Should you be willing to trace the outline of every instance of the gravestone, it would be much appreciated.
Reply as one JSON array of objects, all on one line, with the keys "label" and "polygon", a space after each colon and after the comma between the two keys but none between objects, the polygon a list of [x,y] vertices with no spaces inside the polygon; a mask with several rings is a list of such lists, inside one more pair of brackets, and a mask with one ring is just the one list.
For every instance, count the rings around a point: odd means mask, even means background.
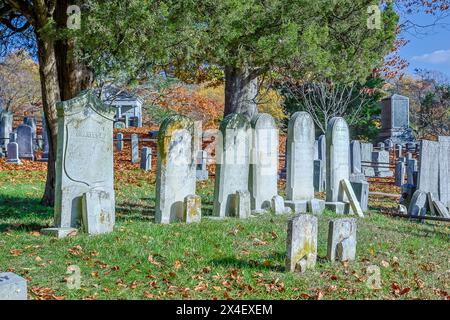
[{"label": "gravestone", "polygon": [[327,179],[326,200],[326,207],[335,212],[341,212],[345,201],[345,197],[341,197],[341,181],[349,179],[350,166],[349,163],[349,152],[350,146],[349,129],[345,119],[338,117],[336,117],[331,119],[328,125],[326,134],[327,156],[327,164],[326,175]]},{"label": "gravestone", "polygon": [[251,203],[250,194],[249,192],[245,190],[246,191],[237,191],[234,197],[234,201],[235,201],[234,207],[236,208],[236,218],[245,219],[251,216]]},{"label": "gravestone", "polygon": [[308,210],[308,202],[314,199],[314,155],[315,129],[313,120],[310,114],[306,112],[296,112],[290,119],[288,127],[287,173],[286,186],[286,198],[285,205],[294,210],[294,213],[306,213]]},{"label": "gravestone", "polygon": [[328,241],[327,254],[327,259],[332,262],[336,261],[350,261],[355,260],[356,256],[356,246],[357,242],[356,237],[356,230],[357,228],[356,219],[352,218],[341,218],[329,221]]},{"label": "gravestone", "polygon": [[30,126],[22,124],[18,126],[16,130],[17,136],[17,143],[19,146],[19,158],[24,159],[30,160],[34,160],[34,155],[33,134],[33,130]]},{"label": "gravestone", "polygon": [[408,215],[408,210],[405,205],[399,204],[398,207],[398,211],[397,209],[398,214],[402,215],[406,215],[404,216]]},{"label": "gravestone", "polygon": [[144,170],[145,171],[151,171],[152,151],[150,147],[142,147],[141,152],[140,169]]},{"label": "gravestone", "polygon": [[93,189],[83,194],[82,201],[82,222],[84,231],[90,235],[98,235],[112,232],[115,224],[115,209],[112,207],[114,203],[111,198],[111,193],[100,190]]},{"label": "gravestone", "polygon": [[42,118],[41,116],[42,122],[42,127],[43,143],[42,150],[41,161],[48,161],[49,153],[49,140],[48,129],[44,113],[42,113]]},{"label": "gravestone", "polygon": [[213,215],[217,217],[223,218],[227,216],[236,216],[237,209],[235,205],[234,197],[237,191],[248,191],[250,151],[250,124],[245,116],[241,114],[228,114],[221,123],[216,153],[216,171],[214,195],[214,204]]},{"label": "gravestone", "polygon": [[[100,204],[94,202],[95,208],[87,208],[87,213],[100,212],[105,216],[114,217],[115,211],[114,177],[113,164],[113,130],[114,108],[104,104],[99,100],[94,91],[84,91],[74,99],[57,103],[58,121],[58,135],[55,172],[56,174],[54,216],[54,228],[43,229],[41,233],[62,237],[75,233],[81,222],[83,209],[83,196],[87,193],[102,193]],[[91,221],[83,221],[84,225]]]},{"label": "gravestone", "polygon": [[325,168],[325,163],[321,160],[314,160],[314,188],[315,192],[324,192],[326,188],[326,182],[325,184],[326,179],[325,172],[324,166]]},{"label": "gravestone", "polygon": [[317,217],[306,214],[298,215],[288,221],[287,238],[287,247],[286,270],[288,272],[304,272],[308,269],[313,269],[316,263],[317,257],[318,222]]},{"label": "gravestone", "polygon": [[372,161],[375,168],[374,167],[376,177],[391,177],[395,174],[390,170],[390,161],[389,152],[387,151],[381,150],[383,151],[377,151],[372,153]]},{"label": "gravestone", "polygon": [[371,165],[372,161],[373,145],[370,143],[360,143],[361,149],[361,155],[362,171],[365,177],[374,177],[375,173],[374,169]]},{"label": "gravestone", "polygon": [[381,116],[382,127],[378,139],[380,142],[389,139],[394,143],[401,143],[414,141],[414,137],[409,126],[409,99],[410,98],[395,94],[390,97],[383,99],[381,103],[382,107]]},{"label": "gravestone", "polygon": [[207,163],[208,155],[207,151],[203,150],[201,150],[196,154],[198,154],[196,168],[196,175],[197,181],[204,181],[208,180],[209,177],[209,173],[207,169]]},{"label": "gravestone", "polygon": [[165,119],[161,125],[158,136],[157,159],[156,201],[155,223],[169,223],[184,219],[184,204],[185,198],[189,195],[196,195],[195,157],[193,131],[193,121],[187,117],[176,115]]},{"label": "gravestone", "polygon": [[439,139],[439,200],[445,205],[450,207],[450,136],[440,136]]},{"label": "gravestone", "polygon": [[444,204],[440,201],[434,201],[433,204],[434,207],[437,215],[446,218],[450,218],[450,214],[449,211]]},{"label": "gravestone", "polygon": [[428,203],[427,193],[420,190],[416,190],[413,195],[410,204],[408,211],[411,216],[425,216],[427,212],[427,201]]},{"label": "gravestone", "polygon": [[255,116],[251,121],[252,133],[252,150],[250,162],[249,190],[251,195],[251,209],[256,211],[270,209],[271,200],[273,196],[277,195],[278,177],[278,154],[279,144],[278,131],[274,119],[268,114],[261,113]]},{"label": "gravestone", "polygon": [[138,163],[139,161],[139,139],[137,134],[131,134],[131,162],[134,163]]},{"label": "gravestone", "polygon": [[27,281],[23,278],[13,273],[9,272],[0,273],[0,301],[9,300],[27,300]]},{"label": "gravestone", "polygon": [[361,147],[361,143],[357,140],[353,140],[350,145],[350,169],[351,167],[350,176],[350,181],[354,182],[363,181],[365,180],[365,176],[362,172]]},{"label": "gravestone", "polygon": [[351,209],[353,213],[355,213],[360,217],[364,217],[363,211],[357,198],[355,192],[354,194],[353,188],[349,180],[345,179],[341,180],[341,189],[347,198]]},{"label": "gravestone", "polygon": [[36,118],[33,116],[25,116],[23,120],[23,124],[30,126],[32,129],[32,140],[33,148],[35,147],[36,143],[37,129],[37,125]]},{"label": "gravestone", "polygon": [[395,185],[399,187],[401,187],[404,183],[405,185],[406,173],[406,166],[405,162],[401,161],[397,161],[396,165],[395,176]]},{"label": "gravestone", "polygon": [[201,220],[201,197],[197,195],[187,195],[184,200],[183,215],[183,219],[182,221],[188,224],[191,223],[200,222]]},{"label": "gravestone", "polygon": [[351,182],[351,185],[358,201],[359,201],[362,211],[365,212],[368,210],[369,189],[369,183],[365,181],[361,181],[359,182]]},{"label": "gravestone", "polygon": [[271,200],[271,208],[273,212],[277,215],[280,215],[285,213],[285,209],[284,200],[282,196],[276,195]]},{"label": "gravestone", "polygon": [[421,140],[421,150],[419,160],[417,188],[418,189],[424,192],[431,192],[436,198],[439,197],[439,148],[440,150],[439,142],[423,140]]},{"label": "gravestone", "polygon": [[119,153],[120,152],[123,150],[124,146],[124,137],[123,133],[117,133],[116,138],[116,149]]},{"label": "gravestone", "polygon": [[0,111],[0,151],[2,148],[6,148],[8,143],[12,141],[9,141],[10,133],[12,132],[13,122],[13,114],[9,112],[4,111]]},{"label": "gravestone", "polygon": [[7,160],[6,162],[10,164],[20,164],[22,163],[19,157],[19,147],[17,143],[15,142],[9,142],[7,146]]}]

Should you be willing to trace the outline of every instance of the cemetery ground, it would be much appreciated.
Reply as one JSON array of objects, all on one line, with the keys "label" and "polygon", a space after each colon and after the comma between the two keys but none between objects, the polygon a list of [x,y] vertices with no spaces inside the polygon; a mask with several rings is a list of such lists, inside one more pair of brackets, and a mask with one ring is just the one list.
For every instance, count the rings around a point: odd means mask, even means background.
[{"label": "cemetery ground", "polygon": [[[213,191],[213,179],[198,183],[197,189],[202,198],[204,219],[198,224],[181,224],[159,225],[153,223],[155,172],[143,172],[138,169],[123,169],[115,173],[117,224],[113,233],[99,236],[78,235],[59,240],[39,234],[39,229],[52,225],[52,209],[41,206],[39,202],[44,187],[45,171],[34,168],[7,167],[3,166],[0,176],[0,270],[16,272],[28,280],[30,299],[448,299],[450,258],[448,245],[449,229],[444,223],[432,221],[421,223],[388,216],[388,212],[393,212],[398,199],[370,196],[370,210],[364,219],[358,219],[356,261],[348,263],[330,263],[325,260],[327,243],[328,221],[334,216],[326,211],[319,219],[318,260],[316,268],[303,274],[285,273],[285,264],[287,216],[263,215],[245,220],[227,219],[221,221],[208,218],[212,211]],[[77,265],[81,272],[81,289],[69,289],[67,285],[67,267]],[[381,289],[373,290],[368,284],[378,273],[368,273],[369,266],[378,266],[381,278]]]}]

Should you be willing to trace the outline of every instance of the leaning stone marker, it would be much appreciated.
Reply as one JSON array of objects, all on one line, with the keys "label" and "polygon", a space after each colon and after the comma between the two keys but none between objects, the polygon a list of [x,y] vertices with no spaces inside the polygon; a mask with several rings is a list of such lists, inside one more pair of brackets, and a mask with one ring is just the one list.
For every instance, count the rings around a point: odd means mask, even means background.
[{"label": "leaning stone marker", "polygon": [[183,212],[185,198],[189,195],[194,195],[196,191],[195,156],[193,133],[193,122],[188,118],[183,116],[175,115],[165,119],[161,125],[158,135],[157,160],[156,201],[155,223],[168,223],[175,222],[182,219],[184,215]]},{"label": "leaning stone marker", "polygon": [[450,136],[440,136],[439,139],[439,200],[446,205],[450,206]]},{"label": "leaning stone marker", "polygon": [[247,119],[241,114],[230,114],[224,118],[220,126],[220,133],[218,139],[218,147],[216,151],[216,158],[217,160],[214,195],[214,204],[213,215],[217,217],[223,218],[227,216],[237,216],[234,198],[237,191],[248,191],[250,139],[249,135],[250,125]]},{"label": "leaning stone marker", "polygon": [[417,184],[417,188],[425,192],[431,192],[435,197],[439,197],[439,143],[434,141],[421,140],[421,149],[419,161],[418,180]]},{"label": "leaning stone marker", "polygon": [[[113,166],[113,130],[114,108],[107,106],[98,99],[93,91],[84,91],[77,97],[71,100],[63,102],[57,104],[58,116],[58,138],[56,156],[56,174],[54,220],[55,228],[42,229],[42,233],[62,237],[75,233],[82,217],[82,199],[84,194],[91,192],[102,193],[102,201],[95,203],[93,208],[87,208],[88,213],[96,213],[103,212],[106,216],[114,217],[115,213],[114,175]],[[88,224],[92,221],[83,221]]]},{"label": "leaning stone marker", "polygon": [[236,209],[236,217],[241,219],[245,219],[250,217],[251,213],[251,208],[250,193],[247,191],[237,191],[234,198],[235,202],[234,206]]},{"label": "leaning stone marker", "polygon": [[287,150],[287,168],[286,191],[286,198],[285,205],[293,209],[295,213],[304,213],[308,212],[308,203],[314,199],[314,150],[315,138],[314,123],[310,114],[306,112],[296,112],[291,118],[288,125]]},{"label": "leaning stone marker", "polygon": [[355,260],[356,254],[356,230],[357,226],[356,223],[356,219],[352,218],[344,218],[342,219],[334,219],[329,222],[328,245],[327,255],[327,259],[331,261],[348,261]]},{"label": "leaning stone marker", "polygon": [[0,300],[27,300],[27,281],[23,278],[15,274],[10,272],[0,273]]},{"label": "leaning stone marker", "polygon": [[449,211],[441,201],[434,201],[433,204],[434,207],[437,215],[446,218],[450,218],[450,216]]},{"label": "leaning stone marker", "polygon": [[341,180],[349,180],[349,174],[350,170],[349,165],[349,129],[345,119],[338,117],[334,117],[328,124],[326,135],[327,141],[327,161],[326,176],[327,178],[326,207],[335,212],[339,211],[343,204],[338,204],[345,201],[345,198],[340,198],[341,192]]},{"label": "leaning stone marker", "polygon": [[286,270],[288,272],[304,272],[308,269],[313,269],[317,259],[317,245],[318,223],[317,217],[306,214],[302,214],[290,219],[288,222],[287,239],[287,247]]},{"label": "leaning stone marker", "polygon": [[416,190],[413,195],[408,211],[411,216],[425,216],[427,212],[427,202],[428,198],[427,197],[427,193],[420,190]]},{"label": "leaning stone marker", "polygon": [[253,130],[252,141],[252,157],[250,163],[250,167],[249,190],[251,194],[251,209],[254,210],[270,209],[270,203],[273,196],[277,195],[278,169],[278,144],[279,146],[278,131],[274,119],[268,114],[259,114],[252,120],[251,125]]},{"label": "leaning stone marker", "polygon": [[345,179],[344,179],[342,180],[341,181],[341,187],[343,191],[349,200],[350,206],[354,213],[355,213],[360,217],[364,217],[364,215],[362,209],[356,196],[354,192],[351,184],[349,180]]}]

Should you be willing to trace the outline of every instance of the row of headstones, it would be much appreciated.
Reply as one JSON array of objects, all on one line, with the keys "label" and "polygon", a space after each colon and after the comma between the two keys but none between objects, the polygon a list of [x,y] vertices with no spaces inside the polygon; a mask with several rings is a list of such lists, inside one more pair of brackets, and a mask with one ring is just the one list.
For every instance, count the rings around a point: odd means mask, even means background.
[{"label": "row of headstones", "polygon": [[2,138],[0,148],[0,157],[3,156],[2,151],[5,146],[6,148],[7,163],[16,164],[21,164],[20,159],[35,160],[35,155],[34,151],[39,148],[43,151],[41,161],[48,161],[48,138],[45,121],[43,119],[42,126],[43,136],[37,136],[37,132],[36,119],[33,117],[24,117],[24,123],[18,126],[14,132],[12,129],[12,122],[13,118],[11,113],[3,113],[1,118],[0,129],[1,127],[0,137]]},{"label": "row of headstones", "polygon": [[[349,179],[349,130],[344,118],[335,118],[330,121],[327,132],[327,183],[326,202],[314,198],[313,172],[314,152],[314,122],[307,112],[298,112],[290,119],[288,133],[286,200],[282,206],[278,192],[278,134],[273,117],[261,113],[250,122],[241,114],[230,114],[221,122],[216,153],[217,160],[215,184],[213,216],[221,218],[232,216],[242,218],[259,211],[266,211],[276,203],[282,212],[287,212],[285,207],[289,207],[295,213],[320,213],[325,207],[339,213],[355,213],[363,217],[363,211]],[[113,124],[114,110],[104,105],[90,92],[85,92],[78,98],[58,104],[59,126],[58,144],[56,168],[55,207],[55,227],[42,231],[60,236],[68,235],[81,224],[89,234],[112,232],[115,219],[115,207],[113,179]],[[189,118],[176,115],[164,120],[159,131],[157,145],[157,166],[155,222],[166,223],[182,220],[199,212],[200,198],[196,197],[196,165],[195,156],[199,150],[194,122]]]},{"label": "row of headstones", "polygon": [[[316,263],[317,258],[318,236],[318,220],[316,216],[305,214],[294,216],[288,221],[287,236],[287,245],[286,268],[286,272],[304,272],[309,269],[313,269]],[[356,232],[357,226],[356,219],[352,218],[341,218],[339,219],[334,219],[329,222],[327,252],[327,260],[332,262],[337,261],[351,261],[356,259]]]},{"label": "row of headstones", "polygon": [[[403,197],[402,202],[407,204],[409,200],[409,209],[407,213],[412,216],[425,216],[429,211],[432,215],[450,218],[449,209],[450,211],[450,136],[440,136],[437,141],[420,140],[420,147],[419,162],[409,159],[407,163],[408,167],[417,167],[410,181],[410,173],[408,173],[408,183],[402,186]],[[403,207],[401,211],[405,211]]]}]

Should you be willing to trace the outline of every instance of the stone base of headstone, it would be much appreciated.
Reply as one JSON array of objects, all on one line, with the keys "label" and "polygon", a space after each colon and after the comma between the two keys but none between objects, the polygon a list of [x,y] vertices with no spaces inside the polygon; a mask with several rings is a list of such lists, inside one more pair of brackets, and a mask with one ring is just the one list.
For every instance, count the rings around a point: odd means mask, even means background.
[{"label": "stone base of headstone", "polygon": [[355,260],[356,256],[356,219],[352,218],[344,218],[342,219],[334,219],[329,222],[328,240],[327,255],[327,259],[332,262],[336,261],[350,261]]},{"label": "stone base of headstone", "polygon": [[349,203],[339,202],[326,202],[325,204],[325,208],[330,211],[337,214],[346,214],[350,213],[350,205]]},{"label": "stone base of headstone", "polygon": [[19,159],[9,159],[5,162],[8,164],[14,164],[21,165],[22,163],[23,162]]},{"label": "stone base of headstone", "polygon": [[74,236],[78,234],[78,229],[74,228],[59,228],[53,227],[55,228],[45,228],[40,230],[40,232],[44,235],[46,235],[58,238],[64,238],[70,236]]},{"label": "stone base of headstone", "polygon": [[191,223],[200,222],[201,220],[201,197],[197,195],[189,195],[185,197],[184,202],[183,213],[183,217],[182,221],[188,224]]},{"label": "stone base of headstone", "polygon": [[285,202],[285,206],[291,208],[292,210],[295,214],[306,213],[308,212],[308,201],[306,200],[300,201],[286,200]]},{"label": "stone base of headstone", "polygon": [[428,198],[426,193],[420,190],[416,190],[413,195],[411,201],[408,212],[412,216],[425,216],[427,212],[428,208]]},{"label": "stone base of headstone", "polygon": [[27,300],[27,281],[23,278],[13,273],[9,272],[0,273],[0,300]]},{"label": "stone base of headstone", "polygon": [[322,160],[314,160],[314,191],[317,192],[324,192],[326,189],[326,181],[325,183],[326,178],[324,172],[325,172],[324,168],[324,164]]},{"label": "stone base of headstone", "polygon": [[320,199],[313,199],[309,201],[308,202],[307,207],[308,212],[314,214],[322,214],[325,209],[325,201]]},{"label": "stone base of headstone", "polygon": [[362,182],[351,182],[352,187],[357,198],[360,204],[361,208],[364,212],[368,210],[369,187],[369,183],[365,181],[360,181]]},{"label": "stone base of headstone", "polygon": [[94,190],[89,192],[84,193],[82,199],[82,218],[84,231],[90,235],[106,234],[113,231],[115,222],[115,215],[114,208],[111,207],[110,193],[103,191],[98,191]]},{"label": "stone base of headstone", "polygon": [[276,195],[271,200],[271,209],[276,215],[280,215],[285,213],[285,206],[283,197]]}]

